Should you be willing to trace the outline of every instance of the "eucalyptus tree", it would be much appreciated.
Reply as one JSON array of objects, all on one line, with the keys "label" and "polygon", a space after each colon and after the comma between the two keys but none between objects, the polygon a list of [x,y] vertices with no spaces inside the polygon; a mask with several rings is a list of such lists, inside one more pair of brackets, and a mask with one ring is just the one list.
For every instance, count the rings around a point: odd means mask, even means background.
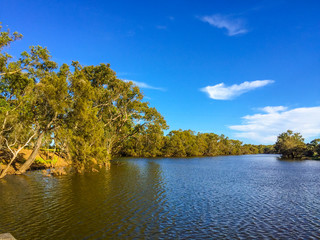
[{"label": "eucalyptus tree", "polygon": [[20,70],[16,63],[10,61],[13,57],[4,51],[6,47],[7,49],[13,42],[22,38],[22,35],[17,32],[11,33],[9,29],[2,31],[2,26],[0,22],[0,92],[1,90],[0,99],[0,119],[1,123],[0,136],[0,148],[3,149],[5,144],[5,140],[3,136],[6,130],[9,117],[10,119],[9,113],[13,111],[14,107],[13,108],[11,98],[12,100],[14,95],[10,94],[8,80],[9,79],[5,78],[14,73],[18,70]]},{"label": "eucalyptus tree", "polygon": [[145,157],[159,157],[164,155],[163,149],[165,145],[165,137],[163,134],[163,130],[160,125],[156,124],[152,124],[154,125],[149,125],[146,129],[138,134],[127,139],[121,146],[121,150],[116,154],[122,156]]},{"label": "eucalyptus tree", "polygon": [[24,95],[19,96],[15,99],[9,102],[5,108],[1,108],[1,112],[2,128],[1,132],[2,146],[1,150],[3,155],[7,155],[10,160],[7,164],[6,168],[0,173],[0,178],[3,178],[6,174],[8,170],[17,158],[19,153],[27,146],[28,146],[33,139],[36,135],[36,126],[31,125],[33,124],[32,118],[29,113],[30,107],[33,101],[30,89],[26,89],[24,92]]},{"label": "eucalyptus tree", "polygon": [[275,144],[275,150],[282,155],[283,158],[289,158],[293,159],[298,158],[298,159],[303,157],[304,151],[306,150],[306,146],[304,142],[304,138],[302,137],[300,133],[295,133],[291,130],[287,130],[287,132],[281,133],[277,138],[277,140]]},{"label": "eucalyptus tree", "polygon": [[204,133],[199,135],[201,136],[201,140],[202,138],[206,144],[207,145],[203,154],[205,156],[214,156],[219,155],[219,151],[218,146],[219,135],[212,133]]},{"label": "eucalyptus tree", "polygon": [[66,155],[70,157],[79,168],[84,164],[93,160],[105,162],[120,151],[124,142],[152,126],[157,126],[162,129],[167,127],[165,121],[155,108],[151,108],[148,103],[143,101],[143,96],[138,87],[134,86],[132,82],[125,82],[117,78],[115,72],[111,69],[109,64],[101,64],[97,66],[82,66],[77,62],[73,62],[74,70],[70,78],[69,86],[69,90],[71,102],[70,110],[67,115],[64,128],[59,131],[58,137],[63,144]]},{"label": "eucalyptus tree", "polygon": [[70,105],[63,122],[63,127],[57,130],[56,140],[66,157],[73,161],[74,165],[78,169],[94,158],[97,159],[102,158],[104,154],[104,149],[102,148],[103,130],[102,122],[98,118],[98,108],[94,108],[94,103],[97,96],[94,88],[91,83],[82,70],[83,67],[77,62],[73,62],[72,65],[74,70],[70,76],[68,84],[69,98]]},{"label": "eucalyptus tree", "polygon": [[[22,173],[26,171],[34,161],[39,150],[44,136],[52,131],[57,125],[60,116],[64,114],[67,108],[67,104],[66,100],[68,95],[67,80],[69,73],[68,67],[64,64],[58,72],[58,66],[55,62],[51,60],[51,56],[48,50],[40,46],[31,46],[29,52],[22,52],[17,61],[11,61],[14,59],[3,50],[13,42],[22,38],[21,34],[15,32],[11,34],[9,30],[1,31],[0,40],[0,104],[1,136],[0,143],[4,152],[9,152],[12,156],[7,168],[12,164],[22,149],[27,146],[30,147],[34,140],[36,140],[31,154],[27,160],[16,173]],[[6,171],[3,171],[1,175],[3,177]]]},{"label": "eucalyptus tree", "polygon": [[164,147],[165,155],[169,157],[183,157],[198,156],[202,155],[198,144],[198,137],[193,131],[189,130],[183,130],[179,129],[181,130],[174,130],[170,132],[167,136],[166,143]]},{"label": "eucalyptus tree", "polygon": [[311,144],[314,150],[316,156],[317,155],[319,156],[320,154],[320,139],[318,138],[319,139],[315,139],[310,142],[310,146]]},{"label": "eucalyptus tree", "polygon": [[12,43],[17,40],[22,38],[22,35],[16,32],[11,33],[10,30],[2,31],[2,27],[0,24],[0,105],[0,149],[3,155],[9,155],[9,160],[5,169],[1,171],[0,178],[5,176],[9,168],[23,148],[27,146],[36,135],[35,126],[32,126],[32,118],[30,115],[30,110],[34,100],[32,90],[34,83],[23,70],[26,70],[30,63],[29,63],[23,54],[18,61],[12,61],[13,57],[4,51]]},{"label": "eucalyptus tree", "polygon": [[97,108],[98,118],[103,123],[104,135],[104,148],[106,151],[106,157],[109,158],[120,150],[121,146],[124,141],[153,126],[157,126],[159,129],[163,129],[167,128],[166,122],[160,113],[154,108],[150,107],[148,102],[143,101],[143,95],[138,87],[131,82],[126,82],[117,78],[115,72],[111,69],[109,64],[101,64],[97,66],[85,66],[82,70],[91,83],[95,93],[95,99],[93,107]]},{"label": "eucalyptus tree", "polygon": [[306,145],[307,150],[306,148],[306,150],[305,155],[309,157],[315,157],[320,155],[320,139],[315,139],[313,140],[309,143]]},{"label": "eucalyptus tree", "polygon": [[31,53],[30,57],[35,57],[32,55],[41,56],[38,65],[28,71],[35,84],[33,89],[34,101],[33,109],[30,114],[33,116],[33,126],[37,126],[36,131],[36,141],[33,147],[33,151],[25,163],[21,167],[17,173],[24,173],[31,165],[34,161],[38,153],[45,136],[55,134],[55,130],[63,124],[64,117],[70,106],[67,80],[69,76],[69,67],[64,63],[57,72],[57,64],[50,60],[51,57],[47,49],[39,47],[31,48]]},{"label": "eucalyptus tree", "polygon": [[152,124],[154,125],[149,125],[145,131],[140,135],[142,139],[139,141],[143,147],[143,150],[142,150],[140,155],[138,156],[145,157],[156,157],[163,156],[162,150],[165,143],[165,139],[163,135],[163,129],[161,125],[159,124]]}]

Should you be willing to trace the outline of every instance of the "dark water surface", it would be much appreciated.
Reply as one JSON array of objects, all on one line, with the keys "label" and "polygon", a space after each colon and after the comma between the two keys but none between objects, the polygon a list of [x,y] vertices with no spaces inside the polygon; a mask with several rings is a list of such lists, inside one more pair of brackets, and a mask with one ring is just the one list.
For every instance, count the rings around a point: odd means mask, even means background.
[{"label": "dark water surface", "polygon": [[110,170],[87,174],[58,177],[44,177],[38,172],[29,173],[25,176],[10,176],[0,181],[0,233],[11,232],[18,240],[39,239],[154,239],[162,238],[169,239],[221,239],[320,239],[320,161],[278,161],[276,155],[252,155],[205,158],[177,159],[138,159],[122,160],[122,165],[112,166]]}]

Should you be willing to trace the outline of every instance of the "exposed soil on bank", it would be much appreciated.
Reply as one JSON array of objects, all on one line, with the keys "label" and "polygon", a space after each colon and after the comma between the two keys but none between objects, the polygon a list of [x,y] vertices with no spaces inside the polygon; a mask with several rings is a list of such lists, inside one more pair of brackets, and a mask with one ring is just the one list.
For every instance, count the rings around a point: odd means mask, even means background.
[{"label": "exposed soil on bank", "polygon": [[[66,167],[71,165],[71,163],[67,161],[56,153],[51,150],[40,150],[37,156],[36,157],[35,161],[31,166],[29,170],[49,169],[52,168],[58,169]],[[19,155],[16,162],[11,166],[10,167],[7,173],[8,174],[15,174],[16,172],[20,167],[28,158],[31,155],[32,151],[31,149],[23,149],[19,154]],[[2,152],[0,152],[0,171],[5,168],[9,158]]]}]

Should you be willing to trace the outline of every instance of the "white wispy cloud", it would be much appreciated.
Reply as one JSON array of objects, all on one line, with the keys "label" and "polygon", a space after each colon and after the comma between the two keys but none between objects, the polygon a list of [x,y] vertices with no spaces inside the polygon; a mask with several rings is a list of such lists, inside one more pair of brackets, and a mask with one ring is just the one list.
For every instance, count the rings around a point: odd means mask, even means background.
[{"label": "white wispy cloud", "polygon": [[122,79],[124,82],[132,82],[132,83],[140,88],[150,89],[164,91],[165,89],[159,87],[155,87],[143,82],[135,81],[134,80]]},{"label": "white wispy cloud", "polygon": [[284,111],[288,109],[287,107],[281,106],[266,106],[268,107],[260,108],[261,111],[268,113],[272,113]]},{"label": "white wispy cloud", "polygon": [[233,17],[217,14],[209,16],[204,16],[200,17],[200,21],[201,20],[208,23],[213,26],[219,28],[223,28],[227,30],[227,34],[230,36],[234,36],[239,34],[243,34],[248,32],[248,30],[246,29],[244,20],[239,18],[231,18]]},{"label": "white wispy cloud", "polygon": [[223,83],[220,83],[216,85],[212,86],[208,86],[204,88],[201,89],[201,91],[206,92],[209,96],[211,98],[217,100],[227,100],[232,99],[244,93],[255,89],[261,87],[265,86],[274,82],[273,80],[257,80],[255,81],[246,81],[240,84],[239,85],[235,84],[231,86],[227,86]]},{"label": "white wispy cloud", "polygon": [[269,106],[259,109],[264,112],[251,115],[243,116],[243,122],[241,125],[237,125],[229,126],[230,129],[238,131],[235,136],[248,139],[253,140],[259,143],[268,144],[274,144],[279,134],[288,130],[289,129],[295,132],[299,132],[306,138],[314,138],[320,135],[320,106],[314,107],[309,107],[297,108],[289,110],[287,107],[281,106],[273,107]]}]

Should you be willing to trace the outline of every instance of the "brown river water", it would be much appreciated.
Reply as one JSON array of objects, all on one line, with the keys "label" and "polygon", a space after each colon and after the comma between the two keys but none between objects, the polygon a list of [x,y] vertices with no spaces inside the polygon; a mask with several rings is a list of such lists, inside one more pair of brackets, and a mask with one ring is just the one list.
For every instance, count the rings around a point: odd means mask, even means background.
[{"label": "brown river water", "polygon": [[18,240],[39,239],[191,239],[320,239],[320,161],[281,161],[277,159],[278,155],[247,155],[237,156],[197,158],[155,159],[120,159],[118,165],[112,165],[110,170],[103,170],[96,172],[55,177],[45,177],[39,172],[30,172],[23,176],[8,176],[0,181],[0,233],[11,232]]}]

